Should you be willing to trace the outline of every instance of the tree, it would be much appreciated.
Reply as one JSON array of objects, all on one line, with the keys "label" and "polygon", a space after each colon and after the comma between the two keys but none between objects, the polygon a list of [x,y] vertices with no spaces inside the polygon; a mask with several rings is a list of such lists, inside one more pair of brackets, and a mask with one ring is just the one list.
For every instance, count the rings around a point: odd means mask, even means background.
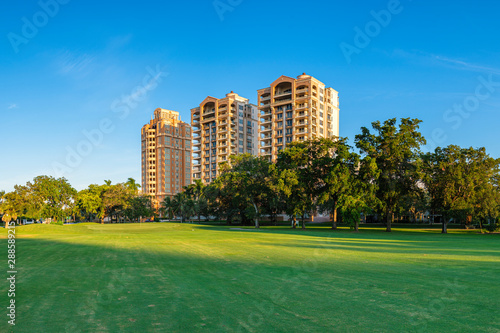
[{"label": "tree", "polygon": [[137,195],[138,192],[141,187],[138,183],[136,183],[135,179],[131,178],[128,178],[127,182],[125,184],[126,188],[130,190],[132,194]]},{"label": "tree", "polygon": [[1,204],[0,208],[2,216],[2,221],[5,222],[5,227],[7,228],[10,221],[17,219],[19,213],[20,213],[18,204],[21,198],[19,196],[15,191],[6,193],[4,191],[1,200]]},{"label": "tree", "polygon": [[[365,158],[358,162],[355,170],[351,169],[351,173],[349,179],[349,183],[348,190],[343,192],[339,199],[339,205],[341,208],[341,214],[344,222],[357,232],[359,228],[359,222],[361,218],[361,214],[366,214],[372,212],[373,208],[378,206],[379,202],[376,196],[377,184],[376,180],[377,180],[380,174],[380,170],[378,169],[374,159],[367,155]],[[355,155],[353,160],[356,161]]]},{"label": "tree", "polygon": [[162,202],[161,201],[161,205],[160,209],[165,216],[170,219],[171,219],[174,217],[175,213],[175,207],[174,202],[170,196],[166,196]]},{"label": "tree", "polygon": [[447,233],[448,220],[452,219],[466,223],[475,216],[482,218],[492,217],[497,219],[499,202],[498,195],[498,183],[500,160],[491,158],[486,152],[484,148],[461,148],[452,144],[445,148],[436,148],[434,152],[423,155],[425,173],[424,182],[429,193],[432,210],[443,215],[442,233]]},{"label": "tree", "polygon": [[293,218],[295,223],[295,215],[302,215],[302,228],[305,229],[305,215],[308,214],[313,219],[315,210],[319,204],[319,200],[323,195],[327,188],[326,183],[335,145],[332,140],[322,138],[300,142],[294,142],[288,145],[288,148],[281,152],[278,156],[277,165],[280,170],[290,170],[294,172],[290,176],[296,177],[296,185],[292,187],[290,195],[287,199],[286,206],[287,214]]},{"label": "tree", "polygon": [[188,185],[185,189],[186,194],[193,200],[194,209],[196,214],[198,218],[198,222],[202,221],[201,220],[201,216],[202,212],[206,209],[207,201],[203,194],[205,187],[200,179],[196,179],[193,184]]},{"label": "tree", "polygon": [[397,121],[395,117],[386,121],[382,124],[378,121],[372,123],[372,127],[377,132],[373,135],[367,127],[362,127],[362,134],[356,135],[355,139],[356,147],[360,149],[361,153],[374,159],[380,172],[380,175],[377,180],[377,190],[376,195],[380,202],[386,218],[387,227],[386,231],[391,232],[391,224],[394,218],[394,214],[402,198],[409,193],[416,190],[418,186],[418,182],[421,178],[420,155],[420,147],[426,143],[425,139],[418,130],[422,120],[406,118],[402,118],[398,129],[396,126]]},{"label": "tree", "polygon": [[269,194],[268,183],[270,177],[269,170],[270,164],[264,157],[256,157],[250,154],[242,154],[238,155],[234,155],[230,157],[230,162],[222,166],[222,172],[219,178],[224,185],[225,190],[231,193],[232,200],[231,201],[235,208],[239,211],[242,221],[249,220],[253,220],[256,228],[260,228],[259,219],[262,213],[260,208],[267,198],[267,194]]},{"label": "tree", "polygon": [[123,211],[128,208],[130,198],[132,197],[131,193],[125,185],[121,183],[114,185],[105,185],[105,189],[102,194],[102,201],[104,209],[104,216],[109,216],[111,223],[113,215],[117,215],[117,220],[119,220],[121,215],[125,212]]},{"label": "tree", "polygon": [[28,182],[27,187],[34,212],[35,210],[41,217],[49,217],[53,219],[63,219],[70,212],[73,201],[74,202],[76,191],[65,178],[56,178],[49,176],[39,176],[34,178],[33,182]]},{"label": "tree", "polygon": [[181,217],[181,223],[183,223],[185,219],[190,219],[188,218],[192,216],[194,209],[193,201],[183,192],[179,192],[174,195],[172,201],[173,210],[175,214]]},{"label": "tree", "polygon": [[360,163],[360,158],[358,154],[351,152],[351,148],[347,144],[347,138],[341,138],[333,144],[334,152],[330,160],[325,159],[325,190],[320,193],[319,201],[322,210],[330,213],[330,220],[332,224],[332,229],[337,229],[337,211],[341,202],[345,201],[345,196],[352,194],[354,185],[353,181]]},{"label": "tree", "polygon": [[105,214],[105,209],[103,203],[103,194],[107,187],[103,185],[92,184],[87,187],[89,188],[79,191],[76,197],[76,206],[81,215],[85,217],[87,221],[97,217],[97,218],[102,219]]},{"label": "tree", "polygon": [[127,208],[124,209],[124,213],[130,220],[135,219],[139,220],[142,216],[149,216],[153,215],[154,211],[150,195],[137,195],[129,198]]}]

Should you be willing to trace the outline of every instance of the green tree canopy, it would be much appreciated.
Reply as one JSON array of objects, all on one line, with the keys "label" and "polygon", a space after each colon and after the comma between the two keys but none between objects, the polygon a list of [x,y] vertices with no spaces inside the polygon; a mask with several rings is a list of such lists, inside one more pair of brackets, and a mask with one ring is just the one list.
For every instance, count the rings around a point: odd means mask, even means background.
[{"label": "green tree canopy", "polygon": [[374,159],[380,171],[380,174],[377,180],[377,190],[376,195],[382,205],[387,223],[387,231],[391,231],[391,223],[401,199],[406,195],[413,191],[417,190],[419,181],[422,177],[420,164],[420,147],[426,143],[425,139],[418,130],[422,120],[406,118],[402,118],[398,128],[396,125],[397,121],[395,117],[386,121],[382,124],[378,121],[372,123],[375,134],[371,133],[368,128],[362,126],[362,133],[355,136],[356,147],[360,149],[361,153]]}]

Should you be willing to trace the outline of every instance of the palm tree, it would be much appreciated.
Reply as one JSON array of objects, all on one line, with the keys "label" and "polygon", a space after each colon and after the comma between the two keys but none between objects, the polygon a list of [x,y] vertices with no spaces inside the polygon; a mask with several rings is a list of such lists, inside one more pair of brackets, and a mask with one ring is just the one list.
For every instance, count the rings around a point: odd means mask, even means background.
[{"label": "palm tree", "polygon": [[194,203],[192,199],[184,192],[180,192],[176,194],[175,194],[173,198],[173,204],[175,213],[179,215],[181,218],[181,222],[182,224],[185,217],[189,218],[192,214],[194,210]]},{"label": "palm tree", "polygon": [[194,211],[198,217],[198,223],[201,219],[201,212],[204,205],[206,205],[206,201],[203,197],[203,192],[205,187],[201,180],[196,179],[194,183],[184,187],[184,192],[187,197],[191,199]]},{"label": "palm tree", "polygon": [[137,194],[138,190],[142,187],[132,178],[128,178],[127,182],[125,184],[128,189],[134,194]]},{"label": "palm tree", "polygon": [[172,197],[167,196],[161,203],[161,209],[164,214],[170,219],[172,219],[175,213],[175,209],[174,202],[172,198]]}]

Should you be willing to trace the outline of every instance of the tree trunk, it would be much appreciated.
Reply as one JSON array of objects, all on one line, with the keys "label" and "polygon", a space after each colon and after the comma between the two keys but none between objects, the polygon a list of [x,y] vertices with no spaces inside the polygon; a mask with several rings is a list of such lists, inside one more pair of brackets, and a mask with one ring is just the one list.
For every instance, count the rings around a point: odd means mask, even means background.
[{"label": "tree trunk", "polygon": [[335,230],[337,229],[337,208],[334,208],[333,212],[334,213],[330,215],[331,220],[332,224],[332,229]]},{"label": "tree trunk", "polygon": [[259,228],[260,226],[259,227],[258,214],[258,209],[255,203],[255,202],[252,201],[252,203],[254,207],[256,216],[255,217],[255,228]]},{"label": "tree trunk", "polygon": [[292,222],[293,220],[293,223],[292,228],[295,229],[296,229],[297,224],[296,215],[293,215]]},{"label": "tree trunk", "polygon": [[359,232],[359,220],[356,220],[355,225],[355,230],[353,231],[358,232]]},{"label": "tree trunk", "polygon": [[390,211],[388,211],[386,218],[386,232],[390,232],[392,231],[391,227],[393,215],[394,214]]},{"label": "tree trunk", "polygon": [[447,234],[447,224],[446,217],[445,219],[443,215],[442,230],[442,232],[440,233]]},{"label": "tree trunk", "polygon": [[305,214],[302,214],[302,228],[304,231],[305,227]]}]

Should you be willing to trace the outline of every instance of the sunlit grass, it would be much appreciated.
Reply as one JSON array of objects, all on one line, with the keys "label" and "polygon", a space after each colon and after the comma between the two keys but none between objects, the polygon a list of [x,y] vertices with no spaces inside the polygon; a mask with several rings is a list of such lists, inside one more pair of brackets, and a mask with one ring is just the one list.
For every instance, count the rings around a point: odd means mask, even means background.
[{"label": "sunlit grass", "polygon": [[[457,231],[444,236],[433,230],[428,232],[415,229],[395,229],[393,233],[386,233],[380,228],[365,229],[358,233],[343,229],[334,232],[324,226],[310,227],[305,231],[281,227],[268,227],[257,230],[250,228],[164,223],[106,225],[88,224],[58,226],[50,225],[31,225],[17,228],[17,257],[18,275],[16,299],[18,303],[17,332],[159,331],[174,332],[208,331],[227,332],[248,331],[311,332],[340,331],[363,332],[446,331],[494,332],[500,330],[499,322],[495,320],[498,307],[500,275],[500,237],[496,236]],[[6,249],[5,230],[1,230],[1,246]],[[6,285],[1,285],[1,299],[6,301]],[[0,331],[9,330],[5,322],[0,323]]]}]

